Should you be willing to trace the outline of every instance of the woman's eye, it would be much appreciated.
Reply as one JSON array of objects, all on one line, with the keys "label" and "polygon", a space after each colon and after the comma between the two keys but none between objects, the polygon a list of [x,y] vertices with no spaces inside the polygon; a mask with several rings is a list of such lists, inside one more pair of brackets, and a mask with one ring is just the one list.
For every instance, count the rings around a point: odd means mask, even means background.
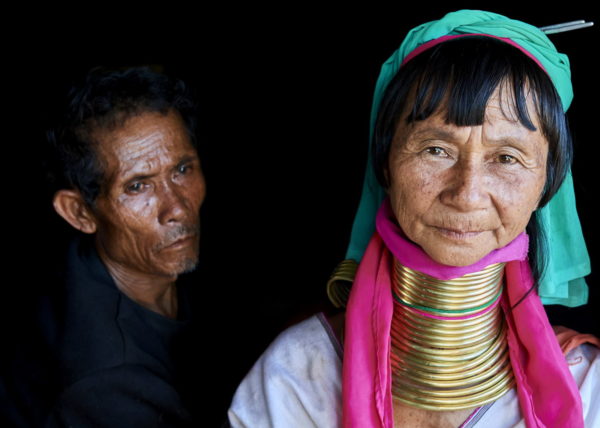
[{"label": "woman's eye", "polygon": [[447,152],[442,148],[440,147],[434,146],[436,147],[430,147],[424,150],[429,154],[430,154],[434,156],[448,156]]}]

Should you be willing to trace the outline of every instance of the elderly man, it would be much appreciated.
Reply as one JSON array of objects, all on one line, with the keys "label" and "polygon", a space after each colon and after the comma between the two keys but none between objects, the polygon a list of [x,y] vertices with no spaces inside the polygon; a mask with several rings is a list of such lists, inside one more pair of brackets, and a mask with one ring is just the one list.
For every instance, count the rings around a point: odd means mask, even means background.
[{"label": "elderly man", "polygon": [[196,148],[194,106],[183,83],[143,68],[114,72],[91,72],[82,86],[72,91],[64,122],[49,133],[53,152],[52,173],[56,188],[53,199],[54,210],[80,234],[70,247],[64,272],[64,287],[52,301],[45,301],[40,312],[42,337],[38,344],[52,364],[19,364],[13,380],[5,386],[13,404],[9,410],[10,419],[18,425],[136,427],[189,425],[192,418],[181,391],[180,361],[175,357],[188,327],[190,308],[185,293],[176,286],[178,275],[196,268],[199,248],[199,211],[205,196],[205,184]]}]

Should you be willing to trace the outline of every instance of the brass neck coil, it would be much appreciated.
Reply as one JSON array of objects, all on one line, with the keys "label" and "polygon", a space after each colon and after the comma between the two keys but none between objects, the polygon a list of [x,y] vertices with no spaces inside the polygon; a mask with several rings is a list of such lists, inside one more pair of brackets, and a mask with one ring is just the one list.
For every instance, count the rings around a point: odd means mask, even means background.
[{"label": "brass neck coil", "polygon": [[478,272],[449,280],[439,280],[406,267],[395,260],[392,291],[395,301],[391,333],[392,393],[395,399],[415,407],[430,410],[455,410],[476,407],[496,400],[512,387],[514,382],[506,338],[507,326],[498,303],[502,292],[504,264],[493,264]]}]

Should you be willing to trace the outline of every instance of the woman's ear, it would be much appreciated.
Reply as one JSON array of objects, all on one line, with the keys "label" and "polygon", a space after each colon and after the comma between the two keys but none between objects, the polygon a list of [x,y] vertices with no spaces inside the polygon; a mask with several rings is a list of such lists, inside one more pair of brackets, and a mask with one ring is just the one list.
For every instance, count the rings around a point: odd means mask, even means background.
[{"label": "woman's ear", "polygon": [[389,194],[390,181],[389,172],[389,167],[386,166],[383,172],[385,180],[385,183],[386,185],[384,189],[386,194],[390,195]]},{"label": "woman's ear", "polygon": [[542,200],[546,194],[547,191],[545,187],[544,187],[537,201],[533,211],[535,211],[534,212],[543,207],[540,207],[540,204]]},{"label": "woman's ear", "polygon": [[55,211],[73,227],[82,232],[88,234],[92,234],[96,232],[97,226],[97,220],[83,198],[80,192],[76,190],[63,189],[56,192],[53,198],[53,204]]}]

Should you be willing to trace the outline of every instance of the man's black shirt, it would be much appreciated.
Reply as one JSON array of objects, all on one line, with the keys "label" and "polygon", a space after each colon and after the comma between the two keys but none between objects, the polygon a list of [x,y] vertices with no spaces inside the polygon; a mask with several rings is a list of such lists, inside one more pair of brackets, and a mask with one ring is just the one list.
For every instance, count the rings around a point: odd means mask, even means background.
[{"label": "man's black shirt", "polygon": [[4,373],[0,388],[0,398],[7,401],[5,415],[12,424],[19,426],[78,426],[121,427],[186,426],[191,424],[192,419],[187,402],[192,399],[194,388],[189,383],[193,377],[188,371],[194,364],[191,339],[191,312],[185,288],[178,285],[178,319],[169,319],[141,306],[119,291],[97,253],[90,239],[76,239],[70,247],[60,289],[41,299],[34,328],[22,337],[9,371]]}]

